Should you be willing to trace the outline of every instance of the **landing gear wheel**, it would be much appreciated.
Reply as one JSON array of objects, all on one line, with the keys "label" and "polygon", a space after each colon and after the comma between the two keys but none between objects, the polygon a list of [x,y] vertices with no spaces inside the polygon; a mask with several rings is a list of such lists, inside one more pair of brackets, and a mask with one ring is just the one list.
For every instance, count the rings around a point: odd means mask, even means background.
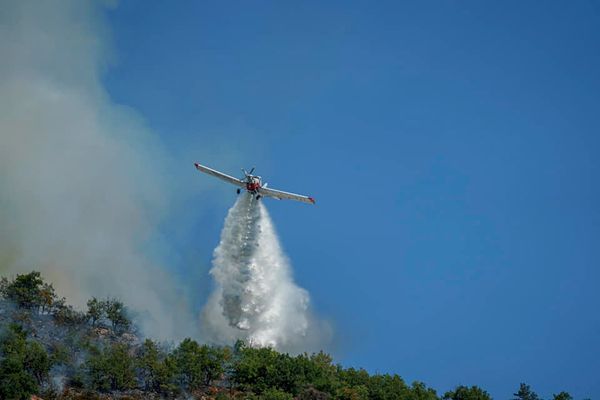
[{"label": "landing gear wheel", "polygon": [[241,191],[242,190],[238,188],[236,191],[238,195],[239,195]]},{"label": "landing gear wheel", "polygon": [[261,195],[257,195],[256,198],[256,200],[259,200],[262,196]]}]

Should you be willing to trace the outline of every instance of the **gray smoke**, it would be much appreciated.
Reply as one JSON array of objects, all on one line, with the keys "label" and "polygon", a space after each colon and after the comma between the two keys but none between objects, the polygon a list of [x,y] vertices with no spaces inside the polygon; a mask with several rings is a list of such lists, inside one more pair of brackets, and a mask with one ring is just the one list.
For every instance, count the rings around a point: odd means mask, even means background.
[{"label": "gray smoke", "polygon": [[4,275],[36,269],[55,285],[58,291],[80,308],[90,296],[117,296],[143,317],[143,328],[157,337],[179,338],[194,333],[194,320],[177,284],[158,261],[145,256],[157,236],[157,228],[167,215],[171,201],[165,194],[169,193],[165,170],[167,159],[156,140],[134,112],[111,101],[101,82],[101,74],[109,57],[102,7],[87,1],[0,1],[0,272]]},{"label": "gray smoke", "polygon": [[203,315],[204,321],[203,325],[210,339],[218,343],[229,344],[238,339],[244,339],[252,345],[261,347],[266,346],[292,352],[317,350],[330,338],[328,326],[311,316],[309,308],[309,296],[307,291],[297,286],[293,281],[289,262],[282,249],[272,222],[264,205],[248,193],[240,196],[227,215],[221,236],[221,241],[215,251],[211,273],[216,283],[216,288],[205,307]]}]

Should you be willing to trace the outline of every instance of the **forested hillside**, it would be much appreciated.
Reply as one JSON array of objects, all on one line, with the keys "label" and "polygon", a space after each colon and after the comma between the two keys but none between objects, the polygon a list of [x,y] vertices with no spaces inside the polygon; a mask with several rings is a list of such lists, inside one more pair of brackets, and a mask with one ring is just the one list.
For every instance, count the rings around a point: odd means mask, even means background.
[{"label": "forested hillside", "polygon": [[[476,386],[459,386],[441,396],[421,382],[406,383],[399,375],[377,374],[371,375],[363,369],[346,368],[334,363],[331,357],[323,352],[293,356],[267,348],[253,348],[240,341],[232,347],[207,346],[189,338],[177,344],[162,343],[139,337],[125,305],[116,299],[89,299],[86,311],[76,310],[56,294],[52,284],[43,281],[39,272],[33,272],[0,280],[0,399],[29,399],[34,394],[45,399],[229,399],[376,400],[490,400],[489,393]],[[526,384],[521,384],[514,396],[515,400],[540,400]],[[554,395],[554,400],[573,400],[567,392]]]}]

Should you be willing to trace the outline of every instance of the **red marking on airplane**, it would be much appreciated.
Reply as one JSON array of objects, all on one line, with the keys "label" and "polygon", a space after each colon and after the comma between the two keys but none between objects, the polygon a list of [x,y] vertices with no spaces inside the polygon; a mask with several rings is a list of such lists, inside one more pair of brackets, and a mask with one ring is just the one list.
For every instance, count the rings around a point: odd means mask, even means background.
[{"label": "red marking on airplane", "polygon": [[246,189],[251,192],[255,192],[256,191],[260,188],[260,183],[258,182],[250,182],[246,184]]}]

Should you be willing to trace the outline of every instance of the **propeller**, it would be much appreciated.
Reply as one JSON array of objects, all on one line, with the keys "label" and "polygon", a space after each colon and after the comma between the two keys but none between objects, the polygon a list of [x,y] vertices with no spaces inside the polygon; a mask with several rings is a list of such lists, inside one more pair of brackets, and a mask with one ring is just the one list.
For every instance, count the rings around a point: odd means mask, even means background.
[{"label": "propeller", "polygon": [[254,173],[255,167],[252,167],[250,171],[249,172],[242,168],[241,169],[244,174],[244,179],[246,179],[252,176],[253,171]]}]

